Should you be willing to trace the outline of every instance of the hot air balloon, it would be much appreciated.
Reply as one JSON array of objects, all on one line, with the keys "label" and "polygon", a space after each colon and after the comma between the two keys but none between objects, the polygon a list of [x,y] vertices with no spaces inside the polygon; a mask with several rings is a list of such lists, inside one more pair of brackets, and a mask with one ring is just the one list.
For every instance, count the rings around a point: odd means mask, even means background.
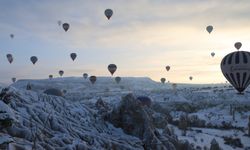
[{"label": "hot air balloon", "polygon": [[207,32],[210,34],[213,30],[213,26],[210,25],[206,27]]},{"label": "hot air balloon", "polygon": [[90,76],[89,79],[92,84],[94,84],[96,82],[97,78],[96,76]]},{"label": "hot air balloon", "polygon": [[83,75],[84,79],[87,79],[88,75],[89,74],[85,73]]},{"label": "hot air balloon", "polygon": [[121,77],[117,76],[119,77],[115,77],[115,80],[117,84],[119,84],[121,80]]},{"label": "hot air balloon", "polygon": [[108,69],[111,74],[112,76],[117,69],[117,66],[114,64],[110,64],[109,66],[108,64]]},{"label": "hot air balloon", "polygon": [[165,67],[168,72],[170,70],[170,66],[167,66]]},{"label": "hot air balloon", "polygon": [[165,78],[161,78],[160,80],[162,81],[160,82],[164,84],[166,80]]},{"label": "hot air balloon", "polygon": [[241,95],[246,88],[247,88],[250,83],[250,52],[244,51],[238,51],[230,53],[223,58],[221,62],[221,68],[222,72],[225,77],[236,90],[237,90]]},{"label": "hot air balloon", "polygon": [[194,78],[191,76],[188,78],[191,80]]},{"label": "hot air balloon", "polygon": [[59,73],[60,76],[62,77],[64,73],[64,71],[62,70],[60,70]]},{"label": "hot air balloon", "polygon": [[53,77],[53,75],[49,75],[49,79],[52,79]]},{"label": "hot air balloon", "polygon": [[236,42],[234,45],[237,50],[239,50],[241,48],[242,44],[241,42]]},{"label": "hot air balloon", "polygon": [[7,54],[6,56],[10,64],[13,62],[13,58],[12,54]]},{"label": "hot air balloon", "polygon": [[57,22],[60,27],[62,23],[62,22],[60,20]]},{"label": "hot air balloon", "polygon": [[14,37],[14,34],[10,34],[10,36],[13,40]]},{"label": "hot air balloon", "polygon": [[31,62],[35,65],[35,64],[38,60],[38,59],[36,56],[32,56],[30,59]]},{"label": "hot air balloon", "polygon": [[68,23],[63,23],[63,25],[62,26],[65,31],[66,32],[67,32],[70,26]]},{"label": "hot air balloon", "polygon": [[16,82],[16,78],[12,78],[12,82],[15,83]]},{"label": "hot air balloon", "polygon": [[212,51],[211,56],[214,57],[215,55],[214,51],[213,53]]},{"label": "hot air balloon", "polygon": [[77,55],[76,53],[71,53],[70,56],[73,61],[76,59]]},{"label": "hot air balloon", "polygon": [[113,11],[110,9],[106,9],[104,13],[107,18],[110,19],[113,14]]}]

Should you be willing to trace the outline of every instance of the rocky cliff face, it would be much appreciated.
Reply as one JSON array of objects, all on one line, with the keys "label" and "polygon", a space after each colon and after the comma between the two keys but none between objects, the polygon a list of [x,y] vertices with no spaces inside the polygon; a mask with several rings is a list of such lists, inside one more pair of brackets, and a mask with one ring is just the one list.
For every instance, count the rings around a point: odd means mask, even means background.
[{"label": "rocky cliff face", "polygon": [[[135,136],[141,139],[143,143],[143,147],[146,149],[163,150],[174,150],[176,149],[175,145],[178,143],[177,139],[168,132],[163,132],[166,134],[160,134],[156,129],[155,125],[158,123],[154,116],[155,112],[149,107],[145,105],[144,107],[141,103],[141,102],[134,98],[133,95],[129,94],[129,95],[125,96],[117,107],[113,109],[113,110],[110,114],[109,119],[112,124],[116,127],[122,128],[123,129],[125,133]],[[168,130],[167,126],[165,130]]]}]

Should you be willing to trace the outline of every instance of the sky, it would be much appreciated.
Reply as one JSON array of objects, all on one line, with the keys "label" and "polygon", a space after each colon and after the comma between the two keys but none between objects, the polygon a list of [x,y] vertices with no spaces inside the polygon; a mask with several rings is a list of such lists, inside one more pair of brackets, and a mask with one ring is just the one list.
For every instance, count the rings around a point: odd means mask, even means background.
[{"label": "sky", "polygon": [[[13,0],[0,0],[0,82],[5,83],[10,83],[13,76],[19,79],[45,79],[51,74],[55,77],[59,77],[58,70],[64,70],[64,76],[77,76],[81,77],[86,71],[89,75],[104,76],[111,76],[106,67],[112,63],[116,64],[118,68],[114,75],[123,77],[127,76],[140,77],[149,77],[158,82],[163,76],[168,81],[178,83],[221,83],[226,81],[220,70],[220,62],[225,55],[236,50],[233,44],[238,41],[243,43],[241,50],[249,51],[250,47],[250,0],[135,0],[107,0],[103,1],[97,0],[42,0],[44,1],[30,0],[21,1]],[[69,29],[66,33],[62,27],[57,24],[59,20],[71,24]],[[112,9],[114,13],[110,20],[105,17],[104,12],[107,8]],[[13,64],[9,64],[6,57],[8,53],[12,54],[14,58]],[[38,61],[34,66],[29,60],[31,56],[38,56]],[[211,25],[215,28],[210,35],[206,30],[207,25]],[[78,55],[75,61],[70,60],[70,53],[74,52]],[[165,68],[168,64],[172,67],[168,73]],[[215,52],[215,57],[211,57],[211,52]],[[194,77],[192,81],[188,80],[190,76]],[[10,34],[16,35],[12,40]]]}]

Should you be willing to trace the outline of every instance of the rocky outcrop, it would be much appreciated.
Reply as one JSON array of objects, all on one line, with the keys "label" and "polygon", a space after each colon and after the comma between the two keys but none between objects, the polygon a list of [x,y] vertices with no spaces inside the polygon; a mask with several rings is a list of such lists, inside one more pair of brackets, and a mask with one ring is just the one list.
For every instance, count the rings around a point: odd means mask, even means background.
[{"label": "rocky outcrop", "polygon": [[110,114],[109,121],[116,127],[122,128],[125,133],[138,137],[143,141],[144,147],[145,149],[150,150],[175,150],[176,148],[173,143],[177,143],[177,139],[175,137],[168,134],[160,134],[157,130],[153,122],[154,118],[158,118],[157,117],[153,117],[154,111],[151,109],[146,105],[141,105],[140,101],[136,99],[133,95],[129,94],[130,95],[125,96],[117,107],[116,106]]}]

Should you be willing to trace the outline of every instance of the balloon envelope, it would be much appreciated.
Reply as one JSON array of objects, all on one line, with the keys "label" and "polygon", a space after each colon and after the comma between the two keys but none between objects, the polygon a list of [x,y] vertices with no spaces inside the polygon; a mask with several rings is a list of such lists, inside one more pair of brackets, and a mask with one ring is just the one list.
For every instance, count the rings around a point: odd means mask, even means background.
[{"label": "balloon envelope", "polygon": [[210,34],[213,30],[213,26],[210,25],[206,27],[207,32]]},{"label": "balloon envelope", "polygon": [[30,60],[34,65],[38,60],[38,58],[36,56],[32,56],[30,59]]},{"label": "balloon envelope", "polygon": [[106,9],[104,13],[107,18],[110,19],[113,14],[113,11],[110,9]]},{"label": "balloon envelope", "polygon": [[111,74],[112,76],[117,69],[117,66],[114,64],[110,64],[109,66],[108,64],[108,69]]},{"label": "balloon envelope", "polygon": [[64,72],[63,70],[60,70],[59,73],[60,76],[63,76]]},{"label": "balloon envelope", "polygon": [[76,53],[71,53],[70,56],[73,61],[76,59],[77,55]]},{"label": "balloon envelope", "polygon": [[10,64],[13,62],[13,58],[12,54],[7,54],[6,56]]},{"label": "balloon envelope", "polygon": [[166,70],[169,71],[170,70],[170,66],[166,66]]},{"label": "balloon envelope", "polygon": [[10,34],[10,36],[13,40],[14,37],[14,34]]},{"label": "balloon envelope", "polygon": [[53,77],[53,75],[49,75],[49,79],[52,79]]},{"label": "balloon envelope", "polygon": [[84,79],[87,79],[88,75],[89,74],[85,73],[83,75]]},{"label": "balloon envelope", "polygon": [[236,42],[234,45],[237,50],[239,50],[241,48],[242,44],[241,42]]},{"label": "balloon envelope", "polygon": [[16,78],[12,78],[12,81],[13,83],[16,82]]},{"label": "balloon envelope", "polygon": [[115,77],[116,84],[117,82],[119,84],[121,80],[121,77]]},{"label": "balloon envelope", "polygon": [[211,56],[214,57],[215,55],[214,51],[213,53],[212,51]]},{"label": "balloon envelope", "polygon": [[166,79],[164,78],[159,79],[161,80],[161,83],[165,83]]},{"label": "balloon envelope", "polygon": [[57,22],[60,27],[62,23],[62,22],[60,20]]},{"label": "balloon envelope", "polygon": [[188,78],[191,80],[194,78],[191,76]]},{"label": "balloon envelope", "polygon": [[250,52],[244,51],[237,51],[229,54],[224,57],[221,62],[221,68],[222,72],[225,77],[238,92],[241,93],[247,88],[250,83]]},{"label": "balloon envelope", "polygon": [[96,82],[97,78],[96,76],[90,76],[89,79],[92,84],[94,84]]},{"label": "balloon envelope", "polygon": [[64,30],[66,31],[64,32],[67,32],[70,26],[68,23],[63,23],[63,25],[62,25]]}]

